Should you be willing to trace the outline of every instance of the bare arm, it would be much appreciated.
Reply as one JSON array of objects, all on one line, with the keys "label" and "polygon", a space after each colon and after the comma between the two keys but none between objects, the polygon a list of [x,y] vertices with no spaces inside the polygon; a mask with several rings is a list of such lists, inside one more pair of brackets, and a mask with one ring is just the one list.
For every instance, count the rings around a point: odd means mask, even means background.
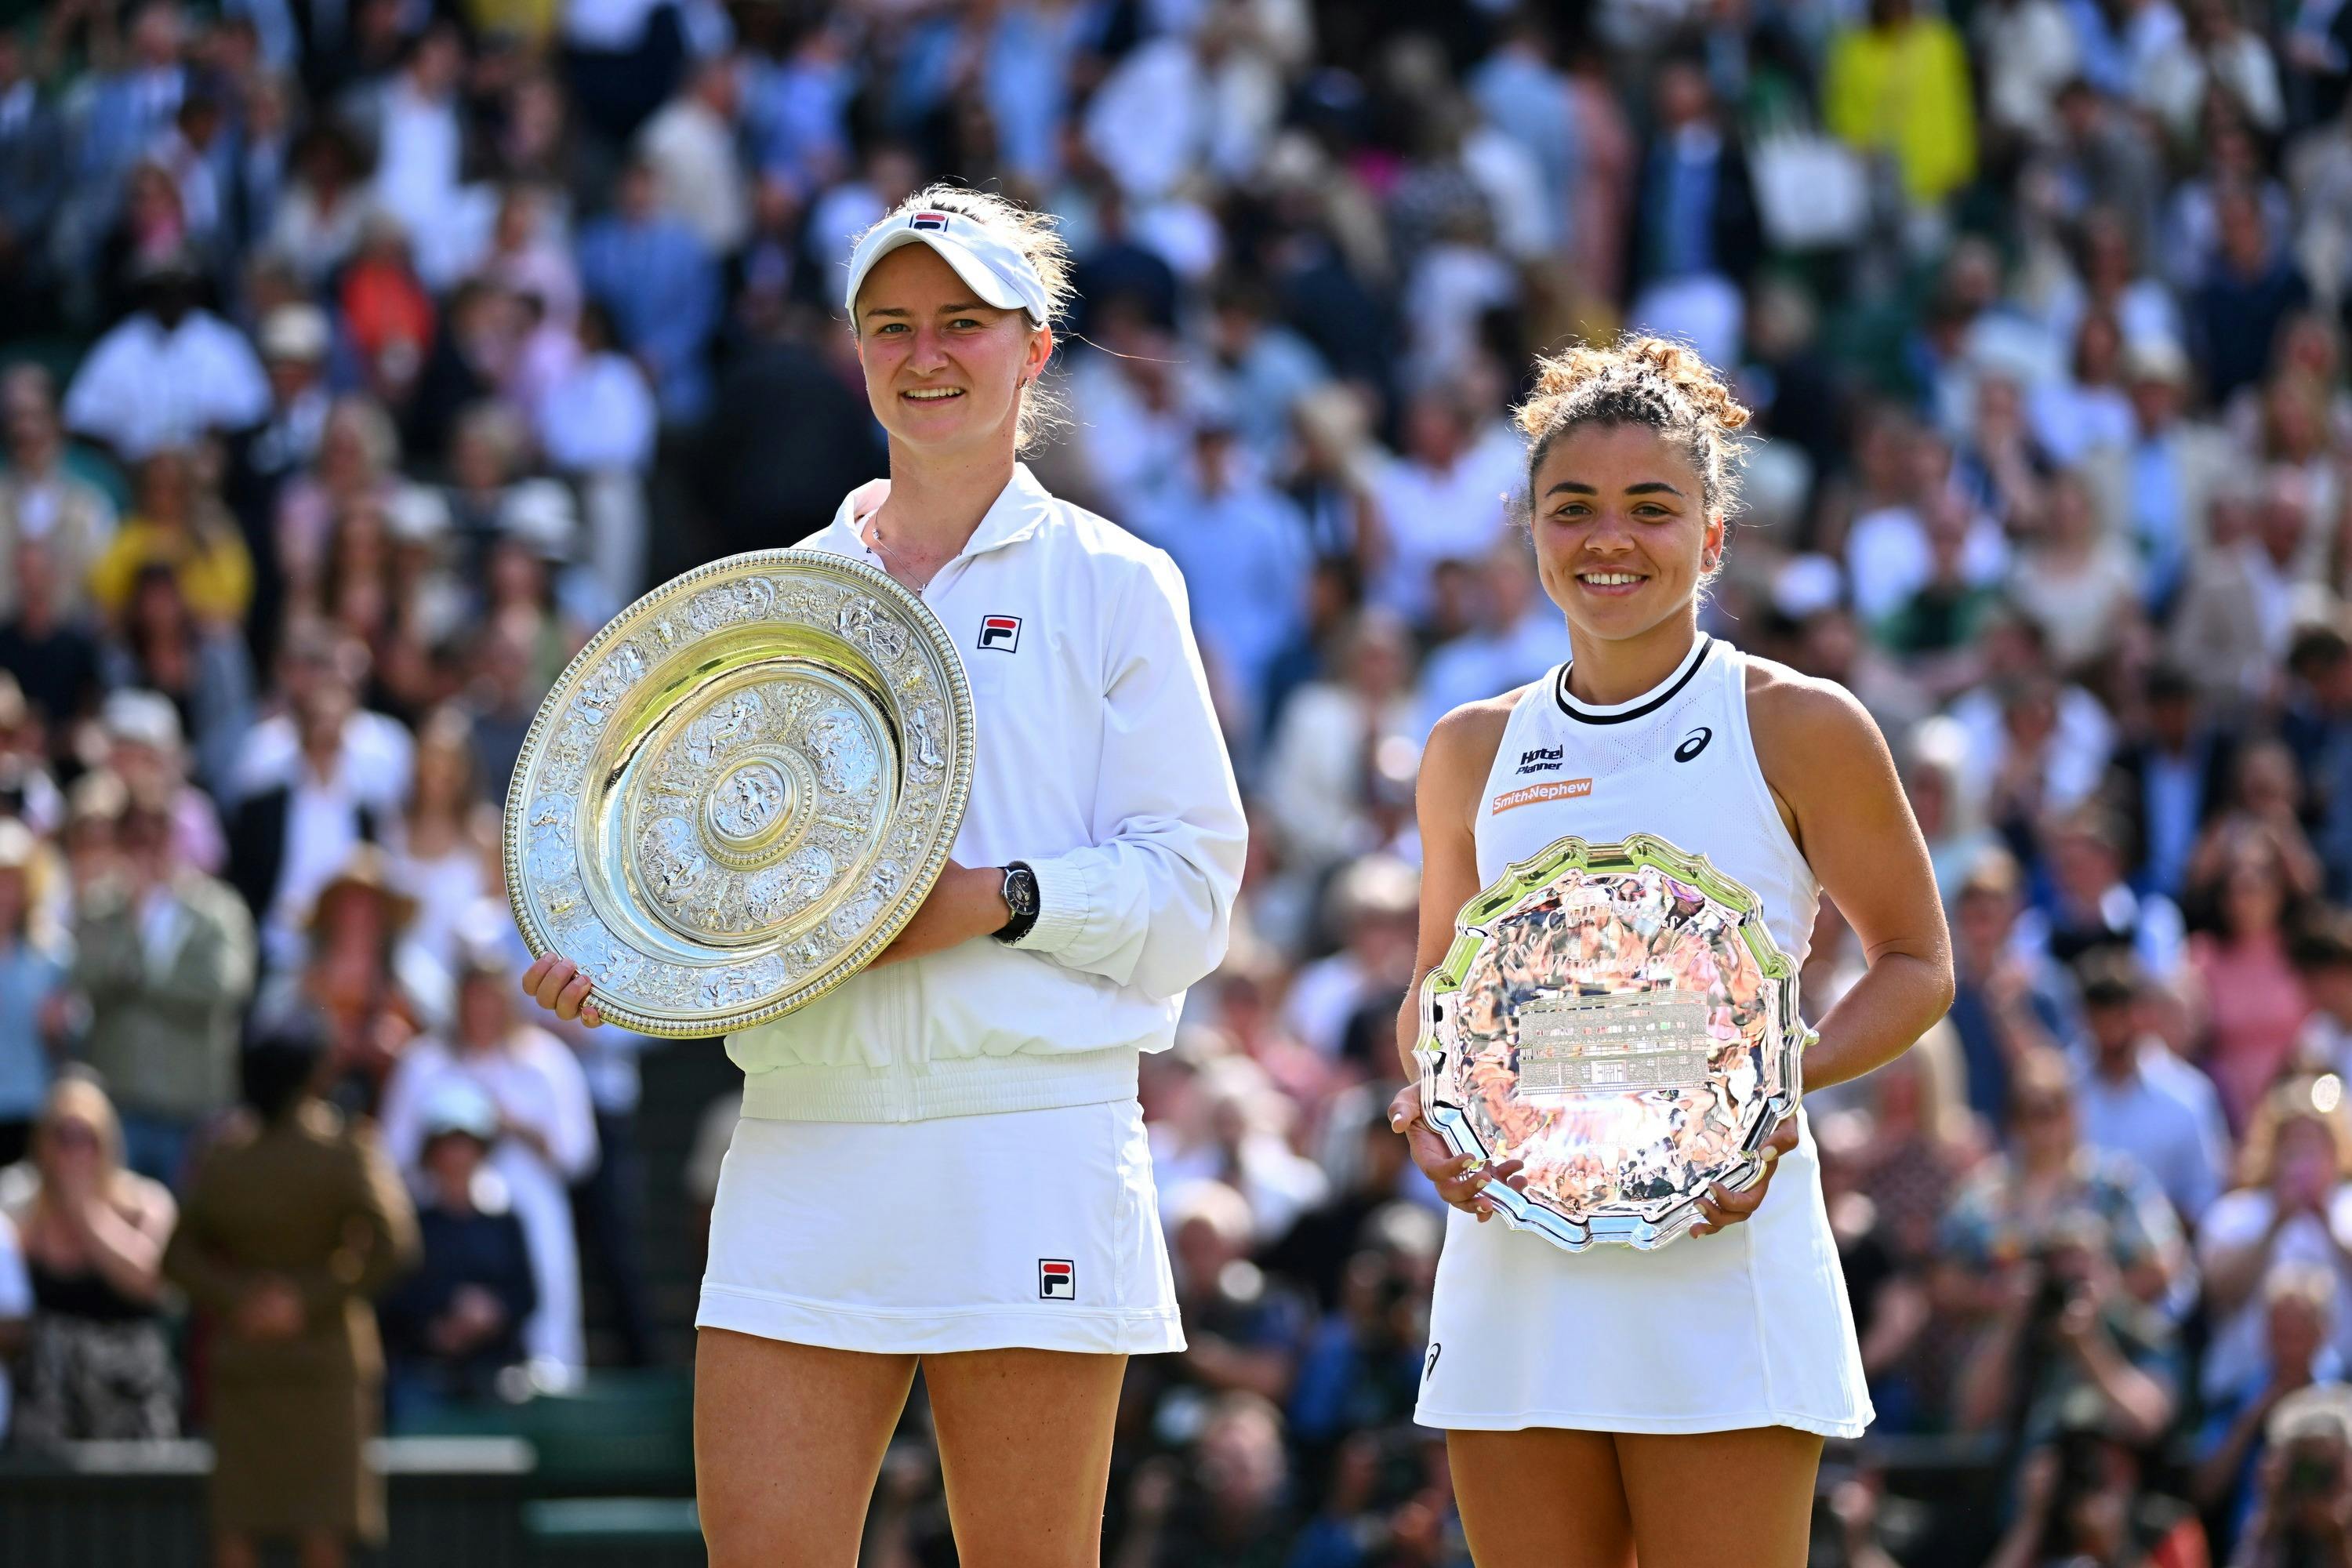
[{"label": "bare arm", "polygon": [[1391,1123],[1406,1137],[1412,1158],[1449,1204],[1477,1215],[1482,1224],[1496,1211],[1479,1192],[1491,1179],[1518,1183],[1519,1160],[1507,1160],[1482,1172],[1472,1172],[1470,1156],[1458,1156],[1420,1114],[1419,984],[1442,962],[1454,939],[1455,915],[1479,890],[1474,833],[1475,807],[1517,692],[1455,710],[1434,726],[1423,759],[1415,800],[1423,857],[1420,920],[1413,979],[1400,1005],[1397,1030],[1399,1058],[1406,1086],[1391,1106]]},{"label": "bare arm", "polygon": [[1417,1081],[1421,1070],[1415,1049],[1419,1033],[1418,984],[1442,963],[1454,939],[1456,914],[1480,891],[1474,832],[1477,794],[1492,764],[1515,695],[1458,709],[1437,722],[1423,753],[1415,802],[1423,858],[1414,983],[1401,1001],[1396,1044],[1404,1079]]},{"label": "bare arm", "polygon": [[1869,970],[1820,1023],[1820,1039],[1806,1052],[1804,1076],[1809,1090],[1856,1079],[1898,1057],[1948,1009],[1955,987],[1949,940],[1923,837],[1913,817],[1885,739],[1860,703],[1843,688],[1763,666],[1750,668],[1750,709],[1759,761],[1793,837],[1819,880],[1855,933]]},{"label": "bare arm", "polygon": [[163,1286],[163,1256],[176,1222],[176,1205],[161,1186],[141,1192],[134,1202],[120,1207],[110,1198],[99,1197],[79,1205],[58,1205],[58,1212],[81,1242],[94,1268],[114,1290],[131,1300],[152,1303]]}]

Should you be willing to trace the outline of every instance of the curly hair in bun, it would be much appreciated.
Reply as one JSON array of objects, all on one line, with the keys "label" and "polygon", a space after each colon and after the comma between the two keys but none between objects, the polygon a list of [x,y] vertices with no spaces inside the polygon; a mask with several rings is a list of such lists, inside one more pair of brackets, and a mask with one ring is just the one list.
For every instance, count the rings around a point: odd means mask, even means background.
[{"label": "curly hair in bun", "polygon": [[1562,436],[1583,426],[1646,426],[1683,449],[1701,478],[1704,508],[1711,515],[1727,516],[1738,504],[1737,461],[1746,443],[1737,433],[1750,421],[1750,414],[1696,351],[1665,338],[1626,335],[1611,349],[1580,345],[1539,359],[1534,392],[1514,413],[1515,423],[1528,440],[1528,489],[1532,497],[1535,477],[1551,447]]}]

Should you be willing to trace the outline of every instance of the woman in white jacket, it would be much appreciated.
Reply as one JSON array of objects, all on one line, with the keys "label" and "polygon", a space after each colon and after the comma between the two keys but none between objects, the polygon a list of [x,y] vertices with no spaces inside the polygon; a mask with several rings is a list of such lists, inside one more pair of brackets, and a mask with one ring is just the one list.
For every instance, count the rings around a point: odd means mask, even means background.
[{"label": "woman in white jacket", "polygon": [[[697,1441],[700,1511],[714,1565],[852,1563],[867,1500],[919,1360],[934,1415],[958,1552],[971,1565],[1095,1563],[1125,1356],[1182,1348],[1135,1085],[1139,1054],[1169,1046],[1184,991],[1222,959],[1244,851],[1243,815],[1192,633],[1182,580],[1166,554],[1045,492],[1016,458],[1040,421],[1034,399],[1068,293],[1066,251],[1045,218],[986,194],[933,186],[878,222],[855,247],[846,297],[873,408],[888,436],[890,476],[846,497],[832,525],[804,543],[876,563],[922,597],[961,647],[976,707],[978,750],[970,804],[949,869],[884,958],[811,1006],[728,1040],[746,1077],[744,1110],[722,1167],[698,1321]],[[551,956],[525,975],[525,989],[561,1016],[594,1020],[590,976]]]}]

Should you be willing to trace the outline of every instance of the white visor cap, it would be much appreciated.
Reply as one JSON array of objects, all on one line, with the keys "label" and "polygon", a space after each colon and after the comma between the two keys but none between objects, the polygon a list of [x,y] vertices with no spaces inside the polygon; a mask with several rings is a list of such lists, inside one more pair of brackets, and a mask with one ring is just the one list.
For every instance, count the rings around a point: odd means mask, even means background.
[{"label": "white visor cap", "polygon": [[938,253],[983,303],[1000,309],[1024,310],[1036,326],[1046,325],[1049,314],[1046,289],[1033,267],[1020,252],[968,215],[935,210],[918,210],[875,228],[859,243],[851,258],[845,303],[855,323],[857,295],[866,277],[882,258],[903,246],[921,242]]}]

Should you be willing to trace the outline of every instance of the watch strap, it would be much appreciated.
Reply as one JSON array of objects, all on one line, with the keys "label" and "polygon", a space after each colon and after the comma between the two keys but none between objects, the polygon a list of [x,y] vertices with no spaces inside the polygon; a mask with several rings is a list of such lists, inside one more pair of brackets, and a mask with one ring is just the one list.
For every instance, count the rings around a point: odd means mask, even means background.
[{"label": "watch strap", "polygon": [[1038,917],[1040,903],[1037,882],[1034,871],[1025,862],[1013,861],[1005,865],[1002,896],[1011,912],[1007,923],[992,933],[995,940],[1009,945],[1020,942],[1034,929]]}]

